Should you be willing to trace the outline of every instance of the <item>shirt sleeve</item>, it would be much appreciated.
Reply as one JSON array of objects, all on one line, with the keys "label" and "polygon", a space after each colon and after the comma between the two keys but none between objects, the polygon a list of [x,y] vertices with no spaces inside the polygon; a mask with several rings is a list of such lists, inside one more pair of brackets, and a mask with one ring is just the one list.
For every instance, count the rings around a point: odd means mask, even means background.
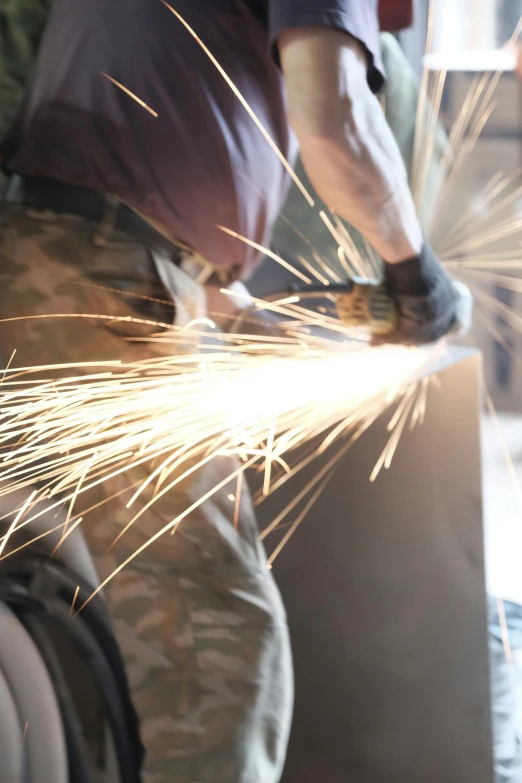
[{"label": "shirt sleeve", "polygon": [[269,33],[271,46],[277,61],[277,39],[284,30],[291,28],[317,26],[343,30],[359,40],[365,47],[368,53],[368,84],[375,93],[383,86],[385,73],[381,58],[379,37],[378,0],[269,0]]}]

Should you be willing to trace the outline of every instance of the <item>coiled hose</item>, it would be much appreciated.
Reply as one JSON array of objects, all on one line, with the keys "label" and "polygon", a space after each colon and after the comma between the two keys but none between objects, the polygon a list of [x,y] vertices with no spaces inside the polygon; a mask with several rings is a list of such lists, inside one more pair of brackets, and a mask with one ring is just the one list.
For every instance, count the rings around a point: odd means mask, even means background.
[{"label": "coiled hose", "polygon": [[[71,604],[76,593],[76,606],[80,606],[91,596],[92,588],[83,584],[77,576],[57,563],[36,555],[9,560],[3,564],[0,581],[0,597],[25,624],[21,631],[33,635],[33,651],[40,651],[39,664],[54,683],[53,700],[58,702],[65,720],[69,722],[67,733],[67,745],[72,780],[76,783],[90,783],[85,755],[86,751],[79,721],[67,718],[75,714],[58,658],[53,653],[52,642],[48,634],[47,623],[55,623],[87,665],[101,701],[110,728],[118,766],[120,783],[139,783],[143,751],[139,735],[137,717],[132,704],[122,658],[110,624],[108,613],[102,600],[95,598],[84,607],[81,613],[71,616]],[[73,769],[81,768],[81,777],[74,776]],[[61,783],[61,779],[55,776],[51,783]],[[38,783],[46,783],[47,778],[38,778]]]}]

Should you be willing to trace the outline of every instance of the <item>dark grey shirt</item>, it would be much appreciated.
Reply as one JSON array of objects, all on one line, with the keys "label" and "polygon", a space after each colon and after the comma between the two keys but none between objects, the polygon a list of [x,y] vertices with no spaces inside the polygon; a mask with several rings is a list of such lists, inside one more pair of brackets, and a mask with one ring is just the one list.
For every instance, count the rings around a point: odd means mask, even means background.
[{"label": "dark grey shirt", "polygon": [[[240,270],[244,278],[254,268],[258,253],[215,227],[220,224],[261,244],[269,242],[272,227],[283,203],[289,176],[235,95],[195,40],[161,0],[56,0],[21,114],[4,143],[8,169],[25,175],[42,176],[84,187],[115,194],[215,263]],[[174,8],[187,20],[241,91],[285,156],[292,158],[296,147],[287,123],[282,76],[278,68],[275,42],[280,32],[290,27],[318,25],[344,29],[362,41],[370,52],[368,78],[373,90],[382,84],[376,0],[173,0]],[[105,73],[122,84],[158,114],[153,115],[107,79]]]}]

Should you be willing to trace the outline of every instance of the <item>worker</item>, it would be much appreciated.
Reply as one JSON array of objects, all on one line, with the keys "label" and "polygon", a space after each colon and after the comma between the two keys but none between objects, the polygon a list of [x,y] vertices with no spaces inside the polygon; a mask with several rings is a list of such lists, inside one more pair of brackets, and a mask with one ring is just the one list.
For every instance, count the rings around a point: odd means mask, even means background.
[{"label": "worker", "polygon": [[[50,316],[0,322],[0,354],[23,366],[111,360],[133,361],[152,357],[161,347],[128,337],[146,337],[167,322],[184,323],[207,309],[234,318],[240,302],[219,293],[223,284],[240,290],[258,263],[257,250],[217,228],[221,225],[259,244],[267,244],[290,182],[285,168],[203,49],[172,10],[160,0],[61,0],[53,6],[23,105],[2,142],[2,162],[10,179],[3,207],[0,241],[0,317]],[[146,751],[143,783],[272,783],[280,779],[292,713],[291,657],[283,606],[259,545],[251,498],[243,485],[237,530],[228,485],[212,495],[176,531],[151,545],[107,585],[106,596],[125,661]],[[457,304],[453,285],[420,231],[400,154],[374,93],[383,85],[376,0],[176,0],[175,10],[192,27],[242,93],[284,155],[293,160],[297,137],[308,176],[326,205],[361,231],[384,260],[384,281],[400,312],[392,341],[411,344],[435,341],[453,328]],[[162,497],[110,548],[128,520],[126,484],[146,479],[146,467],[136,467],[128,477],[116,476],[86,493],[83,530],[103,579],[155,533],[234,470],[232,457],[213,460]],[[109,318],[52,319],[57,313],[105,315]],[[134,508],[136,512],[152,498],[145,491]]]}]

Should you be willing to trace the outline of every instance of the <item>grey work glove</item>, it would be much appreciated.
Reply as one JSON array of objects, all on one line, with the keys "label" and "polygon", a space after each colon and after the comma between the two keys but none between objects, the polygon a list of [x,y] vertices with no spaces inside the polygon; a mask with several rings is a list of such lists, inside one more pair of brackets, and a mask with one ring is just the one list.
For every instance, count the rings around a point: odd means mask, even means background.
[{"label": "grey work glove", "polygon": [[[398,309],[398,324],[395,330],[388,335],[377,337],[374,342],[378,344],[387,343],[410,345],[419,345],[435,342],[459,326],[464,326],[469,328],[469,324],[463,324],[460,312],[461,308],[462,293],[444,269],[429,244],[425,242],[419,256],[394,264],[384,263],[384,285],[387,293]],[[466,301],[466,320],[470,320],[469,313],[470,303]]]}]

